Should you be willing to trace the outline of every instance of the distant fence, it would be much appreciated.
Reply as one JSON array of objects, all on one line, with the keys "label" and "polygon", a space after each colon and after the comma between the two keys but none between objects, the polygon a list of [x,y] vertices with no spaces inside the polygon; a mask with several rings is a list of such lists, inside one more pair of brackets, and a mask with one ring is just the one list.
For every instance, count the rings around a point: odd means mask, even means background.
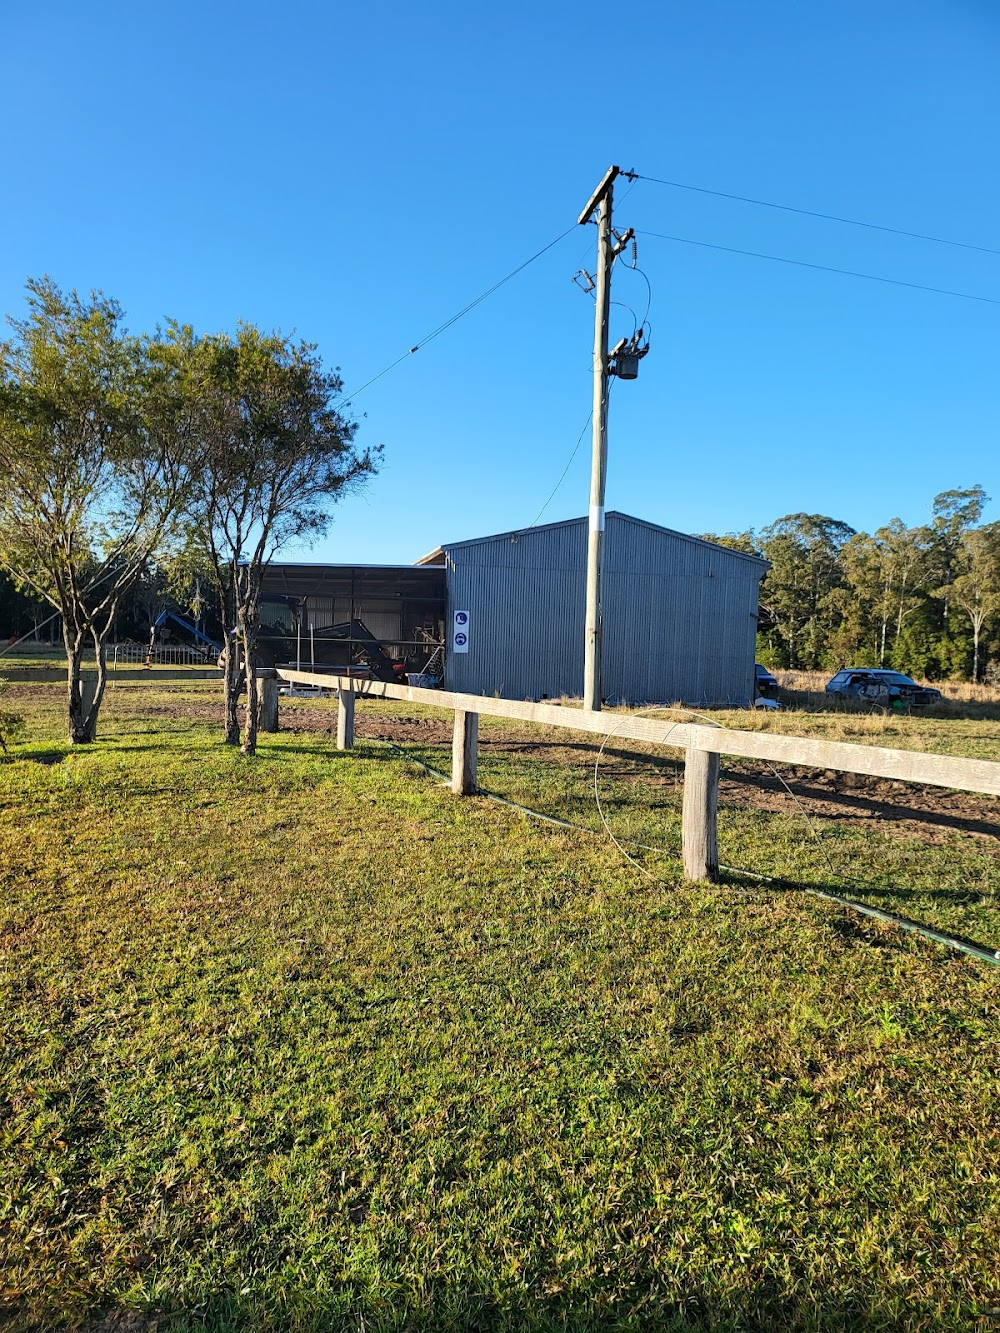
[{"label": "distant fence", "polygon": [[214,657],[198,649],[187,645],[159,645],[150,650],[148,645],[137,642],[112,645],[111,665],[142,663],[161,665],[214,665]]},{"label": "distant fence", "polygon": [[722,754],[917,783],[1000,796],[1000,763],[917,752],[734,729],[697,723],[671,723],[630,714],[591,712],[578,707],[493,698],[280,668],[275,672],[261,672],[262,701],[261,724],[263,730],[278,729],[278,689],[281,684],[318,686],[339,691],[337,743],[340,750],[353,746],[355,703],[358,698],[385,698],[433,706],[454,712],[451,790],[463,795],[476,792],[479,715],[487,715],[685,750],[682,822],[682,856],[685,875],[691,880],[716,880],[719,870],[717,828],[719,758]]}]

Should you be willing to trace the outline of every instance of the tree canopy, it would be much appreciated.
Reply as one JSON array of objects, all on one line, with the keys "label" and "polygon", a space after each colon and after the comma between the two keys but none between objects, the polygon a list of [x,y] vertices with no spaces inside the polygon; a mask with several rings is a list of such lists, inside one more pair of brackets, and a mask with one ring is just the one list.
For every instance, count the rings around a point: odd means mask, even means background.
[{"label": "tree canopy", "polygon": [[343,384],[337,372],[324,370],[316,346],[243,324],[233,339],[223,334],[193,343],[188,330],[173,329],[174,346],[185,351],[193,395],[204,407],[201,427],[205,452],[188,507],[194,529],[214,576],[220,616],[230,635],[226,656],[226,740],[234,744],[239,738],[236,702],[244,683],[248,694],[242,745],[248,754],[255,750],[258,706],[256,677],[250,668],[256,663],[261,582],[268,563],[288,542],[314,539],[326,530],[335,503],[376,471],[380,451],[354,448],[356,426],[336,405]]},{"label": "tree canopy", "polygon": [[982,485],[940,492],[932,501],[930,522],[910,527],[895,517],[869,535],[825,515],[790,514],[759,530],[711,538],[764,557],[770,566],[761,586],[758,654],[769,666],[832,670],[849,663],[889,666],[933,677],[964,675],[980,680],[986,660],[1000,661],[1000,525],[980,523],[988,500]]},{"label": "tree canopy", "polygon": [[[125,600],[147,591],[152,565],[183,578],[194,572],[197,597],[203,572],[214,581],[219,613],[232,650],[226,653],[226,739],[239,740],[235,700],[244,682],[249,693],[244,748],[252,753],[256,743],[257,701],[254,666],[261,580],[269,560],[290,540],[307,541],[325,531],[335,501],[376,470],[378,451],[354,449],[356,426],[338,407],[340,376],[324,369],[315,346],[241,324],[236,334],[197,335],[189,326],[173,323],[152,335],[136,337],[126,331],[120,306],[102,293],[65,293],[48,278],[28,281],[27,317],[11,321],[12,336],[0,344],[0,471],[8,481],[0,491],[0,568],[23,594],[51,605],[59,613],[67,663],[69,735],[74,743],[93,740],[106,681],[105,645]],[[85,684],[80,665],[88,645],[96,655],[97,680]]]},{"label": "tree canopy", "polygon": [[[69,730],[72,741],[92,740],[105,684],[104,646],[121,603],[166,538],[178,514],[191,474],[190,438],[178,429],[177,398],[167,393],[163,376],[153,372],[149,343],[126,332],[119,304],[96,291],[86,298],[63,292],[48,278],[29,281],[27,318],[9,321],[14,335],[0,344],[0,469],[7,481],[0,493],[0,565],[22,586],[59,611],[68,667]],[[87,643],[94,647],[98,665],[96,689],[84,696],[79,668]]]}]

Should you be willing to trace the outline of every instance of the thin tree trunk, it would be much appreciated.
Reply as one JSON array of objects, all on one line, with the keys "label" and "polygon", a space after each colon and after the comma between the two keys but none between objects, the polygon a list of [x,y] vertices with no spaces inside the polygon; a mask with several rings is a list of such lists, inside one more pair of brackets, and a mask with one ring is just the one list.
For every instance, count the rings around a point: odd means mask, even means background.
[{"label": "thin tree trunk", "polygon": [[238,715],[238,702],[242,687],[242,674],[237,639],[230,631],[235,622],[233,603],[233,584],[224,580],[216,565],[215,582],[218,612],[222,628],[223,646],[220,662],[223,672],[224,720],[224,744],[239,745],[240,735]]},{"label": "thin tree trunk", "polygon": [[249,756],[255,756],[259,724],[260,700],[256,669],[258,665],[257,636],[259,621],[260,577],[252,567],[246,571],[246,578],[238,614],[239,638],[242,644],[246,673],[247,702],[242,751]]},{"label": "thin tree trunk", "polygon": [[251,664],[247,672],[247,693],[246,714],[243,743],[241,748],[243,753],[249,756],[255,755],[256,750],[260,711],[260,700],[259,683],[251,660]]},{"label": "thin tree trunk", "polygon": [[84,715],[81,670],[83,650],[83,635],[78,631],[71,631],[64,620],[64,642],[67,660],[68,739],[73,744],[86,744],[92,740],[92,735],[87,724],[88,720]]},{"label": "thin tree trunk", "polygon": [[243,683],[243,674],[240,643],[236,635],[228,635],[224,655],[224,705],[225,709],[224,732],[225,743],[229,745],[238,745],[240,741],[240,730],[238,714],[238,703]]},{"label": "thin tree trunk", "polygon": [[92,630],[97,670],[95,691],[91,711],[87,721],[88,728],[92,740],[96,737],[98,717],[102,704],[107,682],[107,668],[106,645],[105,641],[97,632]]}]

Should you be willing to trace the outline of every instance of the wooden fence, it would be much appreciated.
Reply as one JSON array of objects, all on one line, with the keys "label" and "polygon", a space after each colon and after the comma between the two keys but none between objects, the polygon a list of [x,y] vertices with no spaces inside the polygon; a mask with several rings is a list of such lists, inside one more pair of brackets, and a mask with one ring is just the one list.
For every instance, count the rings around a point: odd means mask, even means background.
[{"label": "wooden fence", "polygon": [[717,816],[720,755],[727,755],[925,784],[989,795],[1000,795],[1000,763],[714,726],[703,723],[668,722],[626,713],[590,712],[579,707],[478,696],[279,668],[277,672],[261,672],[261,729],[277,731],[279,688],[282,684],[318,686],[339,691],[337,743],[341,750],[353,746],[355,707],[357,698],[384,698],[433,706],[454,712],[452,790],[462,795],[476,792],[479,715],[486,715],[588,733],[597,736],[683,749],[685,754],[682,824],[683,867],[691,880],[714,880],[718,873]]}]

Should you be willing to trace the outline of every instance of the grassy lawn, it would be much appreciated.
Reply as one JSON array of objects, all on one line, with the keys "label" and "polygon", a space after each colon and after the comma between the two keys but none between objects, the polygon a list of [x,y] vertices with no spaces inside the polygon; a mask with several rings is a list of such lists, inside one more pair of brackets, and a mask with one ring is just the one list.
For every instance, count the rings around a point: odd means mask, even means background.
[{"label": "grassy lawn", "polygon": [[[802,895],[735,880],[713,888],[683,885],[675,857],[678,798],[670,763],[608,754],[599,785],[615,835],[647,843],[638,871],[606,839],[537,823],[484,798],[457,799],[388,746],[366,739],[345,756],[322,731],[295,729],[265,739],[256,762],[224,750],[212,726],[174,707],[204,690],[112,689],[97,746],[71,753],[63,743],[58,686],[33,689],[27,738],[0,767],[0,1071],[0,1322],[17,1329],[979,1329],[1000,1303],[1000,1042],[1000,971]],[[995,850],[985,837],[961,834],[927,845],[903,832],[804,831],[791,815],[732,807],[722,818],[724,860],[820,882],[859,865],[879,904],[981,937],[1000,937]],[[579,761],[523,754],[509,729],[485,723],[481,782],[527,804],[596,827],[591,751]],[[973,753],[990,724],[922,720],[911,731],[926,747]],[[412,748],[440,767],[440,744]]]}]

